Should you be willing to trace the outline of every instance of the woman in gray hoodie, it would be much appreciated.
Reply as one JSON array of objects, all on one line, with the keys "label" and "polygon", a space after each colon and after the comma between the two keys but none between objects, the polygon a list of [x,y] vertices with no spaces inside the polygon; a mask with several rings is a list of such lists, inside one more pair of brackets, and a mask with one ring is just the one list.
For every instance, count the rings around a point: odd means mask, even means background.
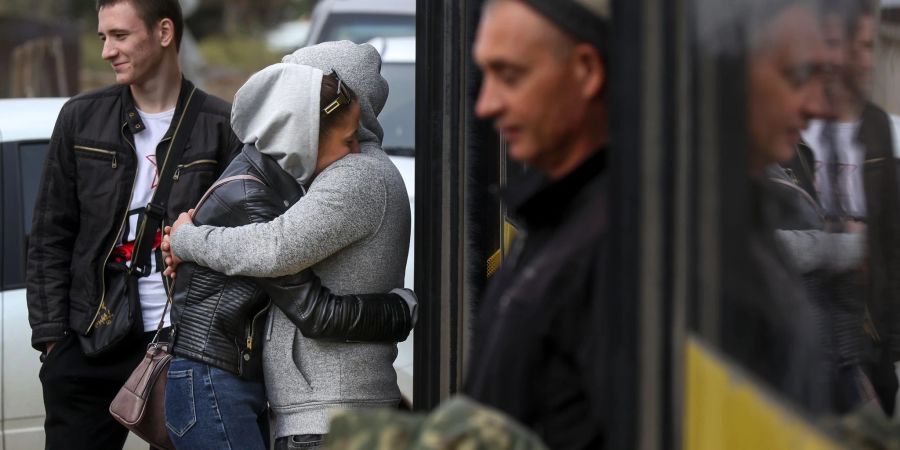
[{"label": "woman in gray hoodie", "polygon": [[[371,45],[341,41],[304,48],[284,58],[283,62],[310,65],[328,71],[335,69],[358,96],[361,115],[358,137],[360,150],[333,163],[312,179],[307,194],[274,221],[233,228],[183,225],[171,234],[171,250],[181,260],[194,262],[229,275],[272,277],[293,274],[310,267],[337,294],[357,292],[387,292],[403,285],[410,230],[410,212],[407,194],[401,175],[381,148],[382,130],[376,118],[388,96],[388,85],[380,75],[381,57]],[[399,402],[400,394],[392,364],[397,354],[397,345],[380,343],[335,343],[306,338],[277,308],[270,313],[263,359],[267,396],[275,417],[276,448],[291,448],[302,443],[309,449],[327,433],[329,411],[336,408],[394,406]],[[265,117],[265,112],[257,108],[257,117]],[[247,131],[234,127],[238,136]],[[233,114],[241,113],[236,104]]]}]

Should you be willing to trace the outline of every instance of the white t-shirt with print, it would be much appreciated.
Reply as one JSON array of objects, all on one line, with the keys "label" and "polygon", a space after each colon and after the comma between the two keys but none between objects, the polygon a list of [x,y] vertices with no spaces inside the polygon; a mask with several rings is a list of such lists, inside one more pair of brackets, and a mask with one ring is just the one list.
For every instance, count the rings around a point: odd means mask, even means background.
[{"label": "white t-shirt with print", "polygon": [[[150,114],[137,110],[144,125],[144,130],[134,135],[138,163],[135,184],[130,203],[125,233],[127,237],[121,242],[133,242],[136,238],[136,232],[145,208],[151,199],[158,183],[156,148],[169,128],[174,115],[174,108],[165,112]],[[150,253],[151,274],[138,280],[144,331],[156,331],[167,299],[161,271],[162,262],[157,260],[160,256],[158,249]],[[164,325],[170,325],[168,312]]]},{"label": "white t-shirt with print", "polygon": [[831,139],[835,147],[837,164],[836,173],[839,186],[836,193],[832,193],[834,187],[829,184],[829,138],[826,133],[826,122],[814,119],[802,134],[804,140],[813,151],[815,162],[815,183],[820,202],[827,213],[843,215],[858,218],[866,218],[866,207],[863,174],[863,169],[865,158],[865,150],[856,138],[859,128],[860,122],[833,122],[828,124],[831,128]]}]

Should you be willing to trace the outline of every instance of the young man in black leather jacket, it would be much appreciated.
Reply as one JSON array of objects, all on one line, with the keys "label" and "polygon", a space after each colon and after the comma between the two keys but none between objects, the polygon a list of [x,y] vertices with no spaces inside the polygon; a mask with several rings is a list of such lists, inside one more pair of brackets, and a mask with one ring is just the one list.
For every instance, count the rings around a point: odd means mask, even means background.
[{"label": "young man in black leather jacket", "polygon": [[[98,2],[98,33],[103,45],[102,55],[116,73],[116,85],[72,97],[61,110],[52,137],[36,204],[27,264],[27,295],[33,347],[43,353],[40,375],[46,411],[45,433],[47,449],[113,449],[122,447],[128,433],[108,413],[109,403],[144,354],[149,335],[92,359],[84,355],[76,335],[90,335],[105,304],[104,268],[113,253],[126,250],[133,240],[135,229],[157,183],[156,164],[161,165],[194,85],[183,77],[178,61],[178,47],[184,25],[178,0],[102,0]],[[178,177],[164,202],[163,223],[172,223],[178,214],[195,203],[242,146],[229,126],[230,104],[208,95],[201,108],[182,155]],[[144,331],[155,330],[166,301],[164,282],[157,266],[151,274],[138,280]]]}]

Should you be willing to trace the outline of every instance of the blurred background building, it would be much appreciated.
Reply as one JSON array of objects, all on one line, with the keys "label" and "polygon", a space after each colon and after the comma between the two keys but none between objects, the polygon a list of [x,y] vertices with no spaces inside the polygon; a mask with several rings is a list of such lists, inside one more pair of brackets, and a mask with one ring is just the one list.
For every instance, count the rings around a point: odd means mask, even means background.
[{"label": "blurred background building", "polygon": [[[36,2],[25,0],[3,0],[0,4],[0,97],[32,97],[67,96],[112,83],[114,74],[100,55],[101,45],[96,33],[97,17],[93,1],[55,0]],[[187,76],[213,94],[230,100],[237,89],[254,71],[279,60],[281,56],[304,45],[309,27],[309,15],[318,0],[181,0],[187,26],[181,50],[183,68]]]}]

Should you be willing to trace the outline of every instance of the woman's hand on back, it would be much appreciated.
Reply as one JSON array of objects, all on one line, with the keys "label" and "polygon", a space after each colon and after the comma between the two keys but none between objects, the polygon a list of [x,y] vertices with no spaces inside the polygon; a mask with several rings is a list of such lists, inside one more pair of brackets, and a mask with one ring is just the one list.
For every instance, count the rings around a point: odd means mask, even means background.
[{"label": "woman's hand on back", "polygon": [[172,226],[165,226],[164,231],[163,238],[160,246],[166,266],[163,275],[174,279],[176,275],[177,267],[182,261],[172,250],[171,245],[171,237],[183,224],[193,224],[192,220],[195,210],[191,209],[186,213],[181,213]]}]

